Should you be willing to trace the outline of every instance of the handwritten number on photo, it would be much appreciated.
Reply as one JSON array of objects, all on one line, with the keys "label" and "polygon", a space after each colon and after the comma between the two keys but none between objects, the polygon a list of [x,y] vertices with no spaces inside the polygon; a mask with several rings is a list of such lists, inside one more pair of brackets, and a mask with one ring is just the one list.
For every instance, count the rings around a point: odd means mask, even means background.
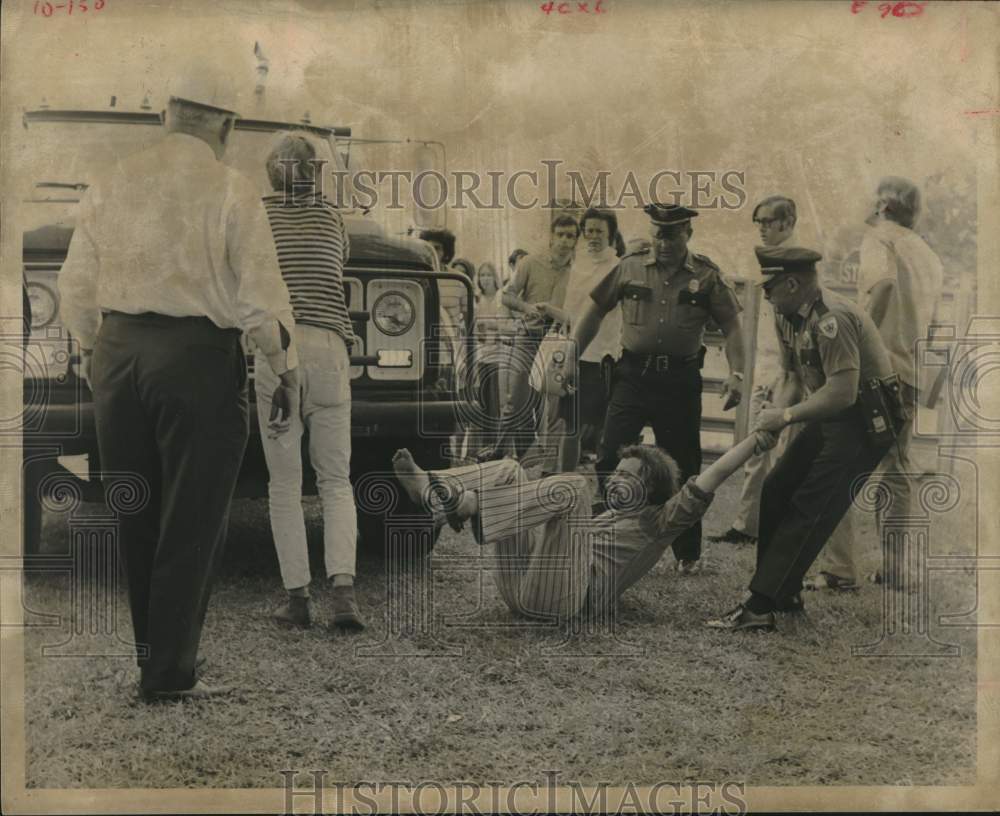
[{"label": "handwritten number on photo", "polygon": [[603,7],[604,0],[597,0],[592,10],[590,7],[590,2],[580,2],[580,0],[575,0],[575,2],[548,2],[541,4],[540,8],[543,13],[550,15],[554,13],[560,15],[567,15],[576,13],[597,14],[603,14],[607,13],[607,9]]},{"label": "handwritten number on photo", "polygon": [[69,0],[65,3],[54,4],[48,1],[42,2],[36,0],[33,6],[33,12],[35,16],[42,16],[46,18],[52,17],[58,11],[62,11],[69,15],[73,15],[74,11],[81,13],[86,13],[90,11],[100,11],[104,9],[106,5],[106,0],[93,0],[92,4],[89,0]]},{"label": "handwritten number on photo", "polygon": [[[903,0],[895,3],[887,2],[879,3],[877,7],[882,19],[892,16],[898,18],[912,17],[920,15],[924,10],[925,2],[915,2],[915,0]],[[863,11],[869,4],[869,0],[851,0],[851,14],[857,14]]]}]

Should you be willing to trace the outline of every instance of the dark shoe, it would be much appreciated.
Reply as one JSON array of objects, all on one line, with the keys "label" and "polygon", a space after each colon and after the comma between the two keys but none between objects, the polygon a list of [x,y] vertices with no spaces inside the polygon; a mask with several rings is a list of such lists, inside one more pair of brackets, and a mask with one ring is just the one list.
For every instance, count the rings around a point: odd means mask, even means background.
[{"label": "dark shoe", "polygon": [[301,628],[308,628],[311,624],[310,598],[305,597],[289,596],[287,603],[274,613],[271,618],[279,624]]},{"label": "dark shoe", "polygon": [[804,613],[805,609],[804,602],[800,593],[796,594],[782,602],[775,605],[775,611],[779,613],[790,614]]},{"label": "dark shoe", "polygon": [[701,560],[691,560],[679,559],[675,565],[675,570],[681,575],[689,576],[699,574],[702,569]]},{"label": "dark shoe", "polygon": [[732,631],[773,631],[776,627],[774,612],[760,614],[752,613],[741,604],[720,618],[707,620],[704,624],[710,628]]},{"label": "dark shoe", "polygon": [[753,544],[757,544],[758,539],[732,527],[721,534],[714,536],[708,536],[706,540],[712,543],[721,543],[738,545]]},{"label": "dark shoe", "polygon": [[853,580],[841,577],[831,573],[821,571],[815,576],[807,578],[802,583],[803,588],[810,591],[817,591],[828,590],[834,592],[845,592],[857,590],[857,585]]},{"label": "dark shoe", "polygon": [[235,689],[231,686],[209,686],[198,680],[191,688],[183,690],[170,690],[166,691],[142,690],[141,695],[143,701],[149,703],[207,699],[232,693]]},{"label": "dark shoe", "polygon": [[332,614],[331,627],[335,629],[359,632],[366,627],[356,602],[353,586],[338,586],[333,588],[332,597]]}]

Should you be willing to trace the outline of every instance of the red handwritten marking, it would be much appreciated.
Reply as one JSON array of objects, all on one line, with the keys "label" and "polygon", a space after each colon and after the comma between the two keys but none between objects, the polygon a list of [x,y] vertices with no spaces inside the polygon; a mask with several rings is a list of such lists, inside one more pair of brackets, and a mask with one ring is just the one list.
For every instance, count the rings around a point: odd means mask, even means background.
[{"label": "red handwritten marking", "polygon": [[[591,11],[589,2],[559,2],[561,3],[549,2],[543,3],[540,7],[541,11],[547,15],[554,13],[561,15],[574,14],[572,13],[603,14],[607,13],[607,9],[602,7],[603,0],[597,0],[593,10]],[[575,4],[576,8],[572,8]]]},{"label": "red handwritten marking", "polygon": [[[917,2],[913,0],[903,0],[894,3],[884,2],[879,4],[878,9],[882,20],[890,16],[898,18],[914,17],[923,13],[926,2]],[[868,5],[868,0],[852,0],[850,13],[855,14],[861,13]]]},{"label": "red handwritten marking", "polygon": [[106,0],[93,0],[93,5],[89,5],[87,0],[71,0],[67,3],[63,3],[56,5],[50,2],[40,2],[37,0],[34,4],[33,11],[34,15],[40,15],[47,18],[53,16],[56,11],[65,11],[68,15],[72,15],[75,9],[81,13],[85,13],[89,11],[102,11],[106,6]]},{"label": "red handwritten marking", "polygon": [[963,111],[964,115],[975,116],[983,116],[1000,115],[1000,108],[996,109],[987,109],[981,110]]}]

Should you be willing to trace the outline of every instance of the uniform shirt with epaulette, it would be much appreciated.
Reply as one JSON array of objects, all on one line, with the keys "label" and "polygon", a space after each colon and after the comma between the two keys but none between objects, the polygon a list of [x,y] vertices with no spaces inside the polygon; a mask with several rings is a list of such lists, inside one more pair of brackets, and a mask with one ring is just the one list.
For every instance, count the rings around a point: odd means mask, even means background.
[{"label": "uniform shirt with epaulette", "polygon": [[729,323],[742,308],[720,269],[705,256],[689,252],[680,268],[671,276],[651,251],[647,250],[626,256],[591,292],[590,297],[606,313],[618,303],[622,304],[622,340],[624,348],[634,353],[688,356],[698,353],[703,343],[704,329],[710,319],[721,325]]},{"label": "uniform shirt with epaulette", "polygon": [[792,334],[778,333],[782,348],[782,365],[785,370],[798,373],[809,395],[822,387],[830,376],[843,371],[858,370],[862,381],[890,376],[893,372],[888,352],[871,317],[855,303],[829,290],[821,289],[816,299],[802,305],[796,314],[787,318],[793,329]]}]

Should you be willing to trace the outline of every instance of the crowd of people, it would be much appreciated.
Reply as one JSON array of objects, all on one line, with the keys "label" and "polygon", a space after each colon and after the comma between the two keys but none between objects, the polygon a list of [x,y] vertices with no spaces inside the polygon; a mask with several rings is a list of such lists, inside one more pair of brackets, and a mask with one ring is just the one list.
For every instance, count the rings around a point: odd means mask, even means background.
[{"label": "crowd of people", "polygon": [[[777,614],[802,610],[802,588],[850,589],[857,541],[843,530],[834,564],[809,577],[809,571],[849,509],[852,495],[877,467],[885,468],[893,494],[890,513],[905,517],[910,491],[907,454],[917,399],[913,344],[926,334],[941,287],[941,262],[912,229],[920,208],[919,190],[906,179],[889,177],[880,182],[862,252],[858,304],[820,285],[820,254],[795,242],[796,204],[782,195],[763,200],[752,211],[763,245],[755,247],[764,299],[772,306],[779,370],[753,390],[753,430],[703,472],[700,437],[706,326],[717,325],[726,339],[725,409],[744,400],[745,358],[740,302],[719,266],[688,248],[698,211],[674,204],[649,204],[650,238],[623,239],[615,212],[594,208],[553,217],[546,250],[511,252],[507,271],[455,257],[455,236],[444,229],[422,233],[443,268],[459,271],[474,285],[474,358],[465,362],[478,417],[468,425],[467,464],[426,472],[404,448],[392,463],[403,491],[458,530],[469,524],[478,543],[494,546],[499,593],[516,614],[547,619],[606,613],[671,548],[680,576],[700,572],[703,517],[723,480],[746,467],[739,517],[718,541],[756,541],[757,562],[748,597],[707,625],[725,630],[774,629]],[[314,185],[316,148],[304,134],[279,133],[265,162],[274,193],[261,200],[246,180],[220,162],[236,117],[221,85],[193,75],[174,88],[164,116],[166,135],[157,145],[128,159],[87,191],[59,282],[63,320],[82,347],[81,373],[92,388],[102,469],[140,475],[150,485],[151,502],[120,522],[143,699],[154,701],[216,696],[231,691],[199,678],[198,645],[230,505],[248,436],[247,369],[241,334],[255,350],[257,409],[268,468],[270,521],[287,600],[273,617],[285,626],[311,626],[310,575],[302,502],[301,437],[306,431],[322,504],[326,575],[332,582],[332,626],[354,632],[366,626],[353,592],[357,522],[350,480],[350,349],[354,341],[342,276],[351,246],[343,218]],[[463,282],[440,280],[441,318],[457,328],[470,324]],[[598,492],[578,470],[585,453],[597,464]],[[639,443],[644,426],[651,425],[656,445]],[[879,577],[905,591],[900,574]],[[544,355],[550,337],[560,351]]]}]

